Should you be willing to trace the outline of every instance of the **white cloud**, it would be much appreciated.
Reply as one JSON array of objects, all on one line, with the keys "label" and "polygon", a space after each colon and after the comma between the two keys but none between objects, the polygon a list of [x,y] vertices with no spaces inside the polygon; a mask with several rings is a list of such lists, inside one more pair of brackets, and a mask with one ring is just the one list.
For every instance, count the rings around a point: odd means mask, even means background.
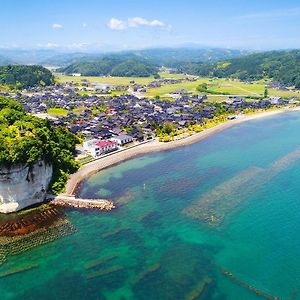
[{"label": "white cloud", "polygon": [[87,24],[86,23],[82,23],[82,27],[85,27],[83,28],[87,27]]},{"label": "white cloud", "polygon": [[165,23],[161,21],[156,19],[152,20],[148,20],[144,18],[140,17],[132,17],[134,18],[129,18],[125,21],[114,18],[111,18],[108,24],[108,27],[113,30],[124,30],[128,28],[139,27],[145,26],[146,27],[155,27],[167,29],[171,29],[171,26],[166,24]]},{"label": "white cloud", "polygon": [[108,24],[108,27],[113,30],[123,30],[127,28],[127,26],[126,22],[120,20],[115,18],[111,18]]},{"label": "white cloud", "polygon": [[128,26],[131,27],[145,26],[156,27],[164,27],[166,26],[163,22],[158,20],[154,20],[150,21],[140,17],[136,17],[132,18],[129,18],[128,21]]},{"label": "white cloud", "polygon": [[59,29],[64,27],[60,24],[56,23],[55,22],[52,26],[53,29]]}]

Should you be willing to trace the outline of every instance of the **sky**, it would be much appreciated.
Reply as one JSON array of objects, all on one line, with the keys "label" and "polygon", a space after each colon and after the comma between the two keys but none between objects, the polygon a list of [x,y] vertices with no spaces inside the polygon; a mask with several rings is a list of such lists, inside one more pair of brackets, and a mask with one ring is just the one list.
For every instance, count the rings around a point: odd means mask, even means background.
[{"label": "sky", "polygon": [[0,48],[32,48],[65,49],[80,51],[86,51],[101,50],[106,51],[163,47],[212,47],[259,50],[300,48],[300,0],[275,1],[271,0],[213,0],[209,1],[195,0],[92,0],[0,0]]}]

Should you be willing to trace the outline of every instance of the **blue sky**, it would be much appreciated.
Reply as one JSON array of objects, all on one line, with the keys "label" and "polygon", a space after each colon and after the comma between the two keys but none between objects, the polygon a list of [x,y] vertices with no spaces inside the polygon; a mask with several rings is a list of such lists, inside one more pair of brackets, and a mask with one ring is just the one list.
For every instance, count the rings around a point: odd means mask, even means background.
[{"label": "blue sky", "polygon": [[122,0],[0,0],[0,47],[47,48],[56,49],[60,48],[78,50],[114,50],[198,44],[203,46],[251,49],[269,49],[300,48],[300,2],[293,0],[280,1],[254,0],[213,0],[209,1],[195,0]]}]

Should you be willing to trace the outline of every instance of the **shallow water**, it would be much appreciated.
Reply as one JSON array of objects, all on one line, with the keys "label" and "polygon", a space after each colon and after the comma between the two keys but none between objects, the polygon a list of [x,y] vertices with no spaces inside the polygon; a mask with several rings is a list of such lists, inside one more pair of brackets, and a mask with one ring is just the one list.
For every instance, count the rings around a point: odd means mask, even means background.
[{"label": "shallow water", "polygon": [[[300,299],[300,257],[299,253],[300,247],[300,157],[299,153],[300,141],[300,113],[294,112],[251,121],[226,130],[195,144],[172,151],[147,155],[128,161],[94,175],[80,186],[78,196],[89,197],[107,197],[117,202],[118,208],[111,212],[65,210],[66,215],[78,231],[59,240],[10,258],[0,268],[0,299],[220,299],[263,299],[240,285],[220,272],[222,267],[235,275],[238,279],[266,293],[286,299]],[[1,277],[3,271],[35,264],[39,267],[14,275]]]}]

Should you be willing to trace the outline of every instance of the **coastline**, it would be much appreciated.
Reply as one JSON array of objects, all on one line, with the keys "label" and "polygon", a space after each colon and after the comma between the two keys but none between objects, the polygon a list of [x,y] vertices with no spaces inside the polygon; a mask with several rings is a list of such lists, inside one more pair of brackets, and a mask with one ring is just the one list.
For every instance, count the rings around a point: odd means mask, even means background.
[{"label": "coastline", "polygon": [[88,177],[104,169],[135,157],[141,155],[154,152],[158,152],[170,150],[180,147],[189,145],[200,141],[215,134],[239,124],[252,120],[271,116],[283,113],[295,111],[300,111],[300,107],[293,108],[288,108],[256,113],[250,115],[246,115],[240,118],[228,121],[220,124],[213,127],[179,140],[168,142],[160,142],[156,140],[127,149],[96,160],[86,164],[69,177],[64,195],[74,196],[78,187],[81,182]]}]

